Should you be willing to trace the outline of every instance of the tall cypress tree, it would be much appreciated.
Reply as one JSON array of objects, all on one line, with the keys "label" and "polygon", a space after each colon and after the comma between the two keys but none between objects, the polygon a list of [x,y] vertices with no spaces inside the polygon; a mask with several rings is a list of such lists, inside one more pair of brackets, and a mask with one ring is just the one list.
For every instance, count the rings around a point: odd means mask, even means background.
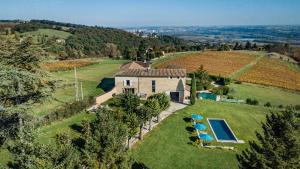
[{"label": "tall cypress tree", "polygon": [[295,112],[291,109],[287,109],[281,113],[273,113],[273,112],[269,115],[267,115],[266,122],[262,124],[263,133],[256,133],[259,143],[252,141],[249,142],[250,146],[250,149],[245,149],[242,153],[237,155],[237,158],[239,162],[239,167],[244,169],[257,168],[263,169],[272,168],[299,168],[300,164],[299,158],[300,156],[300,149],[299,128],[296,124]]},{"label": "tall cypress tree", "polygon": [[190,102],[193,106],[195,104],[196,100],[196,84],[195,75],[193,72],[191,83],[190,99]]}]

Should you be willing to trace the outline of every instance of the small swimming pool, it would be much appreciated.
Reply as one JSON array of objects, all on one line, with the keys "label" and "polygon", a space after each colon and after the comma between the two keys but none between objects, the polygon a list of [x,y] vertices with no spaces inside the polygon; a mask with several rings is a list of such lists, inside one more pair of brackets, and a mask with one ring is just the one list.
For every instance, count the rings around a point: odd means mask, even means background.
[{"label": "small swimming pool", "polygon": [[226,119],[218,119],[208,118],[207,120],[213,132],[215,137],[218,142],[238,142],[238,140],[231,129],[225,120]]},{"label": "small swimming pool", "polygon": [[215,100],[216,101],[217,96],[215,94],[211,93],[207,93],[201,92],[203,93],[199,93],[197,94],[198,98],[208,99],[211,100]]}]

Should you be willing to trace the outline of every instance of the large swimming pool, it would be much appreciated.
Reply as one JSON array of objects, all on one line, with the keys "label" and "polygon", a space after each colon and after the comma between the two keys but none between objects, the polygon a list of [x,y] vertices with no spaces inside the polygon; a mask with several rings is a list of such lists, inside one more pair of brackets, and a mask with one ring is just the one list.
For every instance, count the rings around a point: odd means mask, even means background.
[{"label": "large swimming pool", "polygon": [[213,132],[215,137],[218,142],[237,142],[238,140],[231,129],[230,128],[226,121],[223,119],[219,119],[207,118],[208,122]]}]

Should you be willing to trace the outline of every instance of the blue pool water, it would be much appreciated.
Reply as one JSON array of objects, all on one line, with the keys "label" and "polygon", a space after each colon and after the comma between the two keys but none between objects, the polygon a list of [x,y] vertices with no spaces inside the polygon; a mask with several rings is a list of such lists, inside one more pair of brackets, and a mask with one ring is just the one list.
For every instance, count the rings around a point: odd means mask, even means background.
[{"label": "blue pool water", "polygon": [[203,99],[216,100],[216,96],[217,97],[215,94],[211,93],[198,93],[198,98],[202,97]]},{"label": "blue pool water", "polygon": [[234,135],[231,131],[228,125],[226,124],[225,120],[221,119],[208,119],[208,123],[209,122],[212,129],[214,133],[217,138],[217,140],[223,142],[221,141],[228,142],[233,142],[237,141],[236,137]]}]

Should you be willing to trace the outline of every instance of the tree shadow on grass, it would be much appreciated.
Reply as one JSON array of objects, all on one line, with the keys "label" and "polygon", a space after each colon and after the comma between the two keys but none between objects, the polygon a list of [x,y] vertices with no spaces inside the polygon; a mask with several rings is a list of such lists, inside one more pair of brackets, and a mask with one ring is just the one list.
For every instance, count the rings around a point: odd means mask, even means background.
[{"label": "tree shadow on grass", "polygon": [[195,130],[194,127],[189,126],[185,128],[187,129],[186,130],[191,133]]},{"label": "tree shadow on grass", "polygon": [[183,118],[184,121],[188,123],[189,121],[190,123],[192,119],[187,117]]},{"label": "tree shadow on grass", "polygon": [[147,167],[144,163],[134,162],[131,168],[132,169],[149,169],[149,167]]},{"label": "tree shadow on grass", "polygon": [[76,146],[74,147],[78,147],[79,149],[83,149],[85,145],[85,140],[84,139],[79,137],[80,138],[76,138],[72,140],[72,144]]},{"label": "tree shadow on grass", "polygon": [[197,141],[198,137],[196,136],[191,136],[189,137],[190,141],[195,142]]},{"label": "tree shadow on grass", "polygon": [[77,124],[73,124],[69,126],[70,128],[79,133],[81,133],[83,128],[81,125]]}]

